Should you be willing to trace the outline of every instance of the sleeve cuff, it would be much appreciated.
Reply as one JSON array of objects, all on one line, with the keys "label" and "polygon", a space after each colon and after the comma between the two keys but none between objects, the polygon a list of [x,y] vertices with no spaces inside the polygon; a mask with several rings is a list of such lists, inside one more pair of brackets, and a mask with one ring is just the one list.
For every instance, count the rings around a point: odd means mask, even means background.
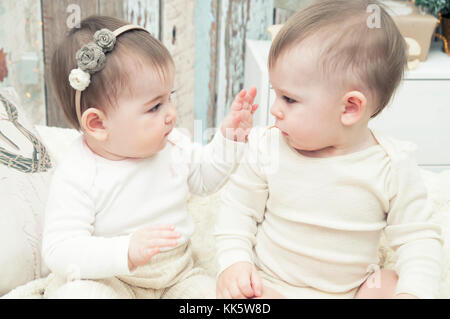
[{"label": "sleeve cuff", "polygon": [[252,264],[253,264],[253,259],[251,255],[247,251],[243,250],[241,250],[234,249],[222,253],[218,256],[217,261],[219,267],[218,270],[217,276],[218,276],[226,269],[232,265],[238,262],[248,262]]},{"label": "sleeve cuff", "polygon": [[114,256],[116,256],[114,261],[114,265],[110,265],[116,269],[115,273],[116,272],[119,275],[131,275],[136,271],[130,271],[128,267],[128,255],[129,243],[131,238],[131,234],[126,236],[122,236],[117,239],[118,240],[115,246],[115,252]]},{"label": "sleeve cuff", "polygon": [[216,155],[222,158],[227,162],[234,162],[239,161],[242,157],[247,146],[247,142],[239,142],[228,139],[224,136],[220,128],[211,142],[214,152]]},{"label": "sleeve cuff", "polygon": [[[439,280],[431,280],[429,277],[425,278],[419,275],[415,276],[411,274],[412,275],[399,275],[397,286],[395,291],[395,295],[405,293],[413,295],[421,299],[434,299],[438,298],[440,281]],[[434,281],[436,284],[429,282]]]}]

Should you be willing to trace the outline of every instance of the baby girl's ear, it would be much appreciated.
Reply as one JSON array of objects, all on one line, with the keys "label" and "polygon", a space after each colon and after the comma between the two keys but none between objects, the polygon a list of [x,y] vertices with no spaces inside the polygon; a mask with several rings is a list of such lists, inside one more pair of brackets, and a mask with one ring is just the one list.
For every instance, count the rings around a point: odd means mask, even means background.
[{"label": "baby girl's ear", "polygon": [[85,133],[99,141],[104,141],[107,137],[107,132],[105,128],[104,123],[106,117],[103,111],[95,108],[90,108],[82,113],[81,123],[83,130]]},{"label": "baby girl's ear", "polygon": [[341,114],[341,123],[345,126],[351,126],[357,123],[360,119],[364,117],[367,105],[367,100],[364,94],[358,91],[352,91],[345,94],[343,98],[343,106]]}]

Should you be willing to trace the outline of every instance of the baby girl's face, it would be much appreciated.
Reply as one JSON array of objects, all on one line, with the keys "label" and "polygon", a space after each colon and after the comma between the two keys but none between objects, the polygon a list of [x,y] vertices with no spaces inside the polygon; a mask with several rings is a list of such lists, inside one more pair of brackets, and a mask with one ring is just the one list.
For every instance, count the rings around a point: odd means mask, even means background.
[{"label": "baby girl's face", "polygon": [[107,128],[109,132],[107,144],[107,150],[115,155],[126,158],[145,158],[154,155],[165,147],[167,140],[169,134],[176,124],[177,114],[176,110],[170,98],[173,89],[174,73],[172,67],[169,74],[165,74],[165,79],[161,78],[155,68],[144,65],[142,69],[133,74],[128,85],[128,89],[124,89],[120,94],[117,101],[118,107],[111,110],[107,113]]},{"label": "baby girl's face", "polygon": [[272,114],[276,120],[276,126],[280,129],[290,145],[294,148],[301,151],[317,151],[333,145],[342,130],[340,115],[342,108],[341,96],[335,91],[328,88],[332,87],[318,76],[317,60],[318,52],[312,43],[308,41],[285,51],[278,57],[275,64],[269,71],[270,80],[276,94],[276,99],[271,109]]}]

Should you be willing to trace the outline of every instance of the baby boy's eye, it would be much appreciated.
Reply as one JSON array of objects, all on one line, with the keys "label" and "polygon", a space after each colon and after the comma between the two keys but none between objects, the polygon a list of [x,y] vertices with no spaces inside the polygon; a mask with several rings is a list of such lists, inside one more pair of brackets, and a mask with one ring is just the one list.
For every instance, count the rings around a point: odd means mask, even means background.
[{"label": "baby boy's eye", "polygon": [[285,96],[283,96],[283,99],[289,104],[295,103],[296,101],[292,99]]},{"label": "baby boy's eye", "polygon": [[161,104],[162,103],[158,104],[148,111],[149,112],[157,112],[161,105]]}]

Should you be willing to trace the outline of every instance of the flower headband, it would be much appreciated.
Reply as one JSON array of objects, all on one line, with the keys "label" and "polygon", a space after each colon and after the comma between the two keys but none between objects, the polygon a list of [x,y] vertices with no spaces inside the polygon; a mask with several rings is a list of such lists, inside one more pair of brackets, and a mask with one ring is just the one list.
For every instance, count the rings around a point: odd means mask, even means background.
[{"label": "flower headband", "polygon": [[69,77],[69,81],[72,88],[76,89],[75,102],[77,117],[81,128],[81,93],[89,86],[91,75],[103,69],[105,65],[106,59],[105,53],[112,51],[115,45],[117,37],[121,34],[128,31],[136,29],[143,30],[147,32],[149,31],[144,28],[136,25],[125,25],[113,31],[111,31],[105,28],[98,31],[94,34],[94,41],[89,43],[81,48],[76,54],[76,59],[78,68],[71,70]]}]

